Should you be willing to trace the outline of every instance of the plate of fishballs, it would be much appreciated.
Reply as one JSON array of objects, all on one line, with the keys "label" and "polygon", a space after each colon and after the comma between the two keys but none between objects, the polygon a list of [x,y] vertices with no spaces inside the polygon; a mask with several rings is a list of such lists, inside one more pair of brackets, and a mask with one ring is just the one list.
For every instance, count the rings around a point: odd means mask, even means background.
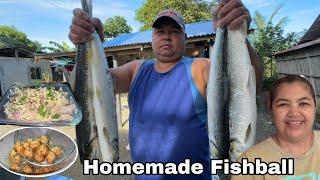
[{"label": "plate of fishballs", "polygon": [[43,127],[26,127],[11,131],[0,138],[0,150],[1,148],[0,164],[2,167],[10,172],[21,176],[32,177],[45,177],[60,173],[68,169],[76,160],[78,153],[78,149],[76,143],[71,137],[56,129]]}]

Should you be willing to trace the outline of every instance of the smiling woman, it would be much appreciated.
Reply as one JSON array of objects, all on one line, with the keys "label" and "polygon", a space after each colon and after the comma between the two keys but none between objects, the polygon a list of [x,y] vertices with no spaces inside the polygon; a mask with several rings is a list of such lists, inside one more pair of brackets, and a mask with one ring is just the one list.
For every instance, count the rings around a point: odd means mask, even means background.
[{"label": "smiling woman", "polygon": [[233,176],[232,179],[245,179],[249,178],[248,176],[254,177],[254,179],[286,179],[308,177],[320,177],[320,167],[318,163],[320,162],[320,132],[312,130],[315,119],[316,109],[315,93],[312,86],[306,78],[296,75],[289,75],[276,81],[273,86],[270,92],[270,107],[269,107],[276,129],[276,133],[269,138],[258,144],[250,148],[249,150],[242,154],[241,159],[247,158],[252,162],[259,157],[265,163],[278,162],[280,163],[283,158],[293,158],[294,162],[293,173],[289,175],[287,173],[276,176],[268,174],[262,175],[241,175]]}]

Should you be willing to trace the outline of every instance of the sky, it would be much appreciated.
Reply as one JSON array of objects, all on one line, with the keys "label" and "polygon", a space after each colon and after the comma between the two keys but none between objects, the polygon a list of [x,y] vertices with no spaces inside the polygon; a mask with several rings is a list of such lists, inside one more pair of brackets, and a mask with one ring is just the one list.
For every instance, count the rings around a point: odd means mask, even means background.
[{"label": "sky", "polygon": [[[71,45],[71,43],[68,38],[69,27],[72,19],[72,12],[74,8],[81,8],[80,0],[0,0],[0,25],[14,26],[20,31],[24,32],[29,39],[38,41],[43,45],[48,45],[50,40],[60,43],[64,41]],[[288,16],[289,21],[285,27],[285,32],[300,32],[310,27],[313,22],[320,13],[320,0],[242,0],[245,5],[249,10],[252,16],[255,11],[257,10],[266,17],[270,17],[272,11],[279,5],[283,5],[275,19],[276,23],[281,17]],[[135,20],[135,13],[138,8],[142,6],[144,0],[93,0],[93,16],[100,18],[103,22],[108,18],[118,15],[123,16],[126,18],[128,24],[133,28],[133,32],[139,31],[140,23]]]}]

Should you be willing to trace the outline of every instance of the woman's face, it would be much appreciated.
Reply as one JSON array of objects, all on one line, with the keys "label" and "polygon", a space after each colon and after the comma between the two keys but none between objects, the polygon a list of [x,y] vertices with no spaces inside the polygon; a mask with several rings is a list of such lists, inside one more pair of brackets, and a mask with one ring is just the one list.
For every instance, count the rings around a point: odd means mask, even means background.
[{"label": "woman's face", "polygon": [[291,83],[284,83],[279,86],[276,91],[274,100],[273,100],[271,109],[272,113],[272,117],[274,122],[277,129],[276,136],[281,139],[290,142],[295,142],[299,141],[304,140],[312,136],[312,130],[315,117],[316,110],[316,106],[314,102],[308,86],[301,82],[293,82]]}]

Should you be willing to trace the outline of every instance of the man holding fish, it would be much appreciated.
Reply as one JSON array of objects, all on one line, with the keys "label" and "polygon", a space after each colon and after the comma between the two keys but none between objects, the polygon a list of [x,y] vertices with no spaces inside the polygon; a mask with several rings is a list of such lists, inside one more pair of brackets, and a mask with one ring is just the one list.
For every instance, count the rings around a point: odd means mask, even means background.
[{"label": "man holding fish", "polygon": [[[173,176],[161,175],[152,176],[148,175],[139,175],[136,179],[211,179],[209,165],[209,143],[207,127],[207,105],[206,98],[210,67],[210,60],[205,58],[196,58],[192,59],[184,56],[186,45],[185,23],[184,19],[180,13],[174,10],[166,10],[159,13],[152,25],[152,46],[155,58],[149,61],[143,61],[135,60],[117,68],[109,69],[115,81],[115,93],[128,93],[128,99],[130,111],[129,124],[129,140],[132,158],[133,162],[158,162],[167,163],[172,162],[177,164],[185,161],[185,159],[190,159],[192,163],[201,163],[204,167],[204,172],[200,175],[177,175]],[[249,26],[251,19],[249,12],[245,7],[240,0],[231,0],[221,2],[214,12],[213,17],[215,27],[226,27],[230,30],[238,29],[243,22],[247,21]],[[73,11],[74,15],[70,28],[69,37],[74,44],[79,44],[92,39],[91,33],[97,31],[101,40],[103,41],[103,27],[100,20],[96,18],[90,18],[82,9],[76,9]],[[250,45],[247,41],[251,62],[255,69],[257,87],[259,87],[262,71],[257,56]]]}]

